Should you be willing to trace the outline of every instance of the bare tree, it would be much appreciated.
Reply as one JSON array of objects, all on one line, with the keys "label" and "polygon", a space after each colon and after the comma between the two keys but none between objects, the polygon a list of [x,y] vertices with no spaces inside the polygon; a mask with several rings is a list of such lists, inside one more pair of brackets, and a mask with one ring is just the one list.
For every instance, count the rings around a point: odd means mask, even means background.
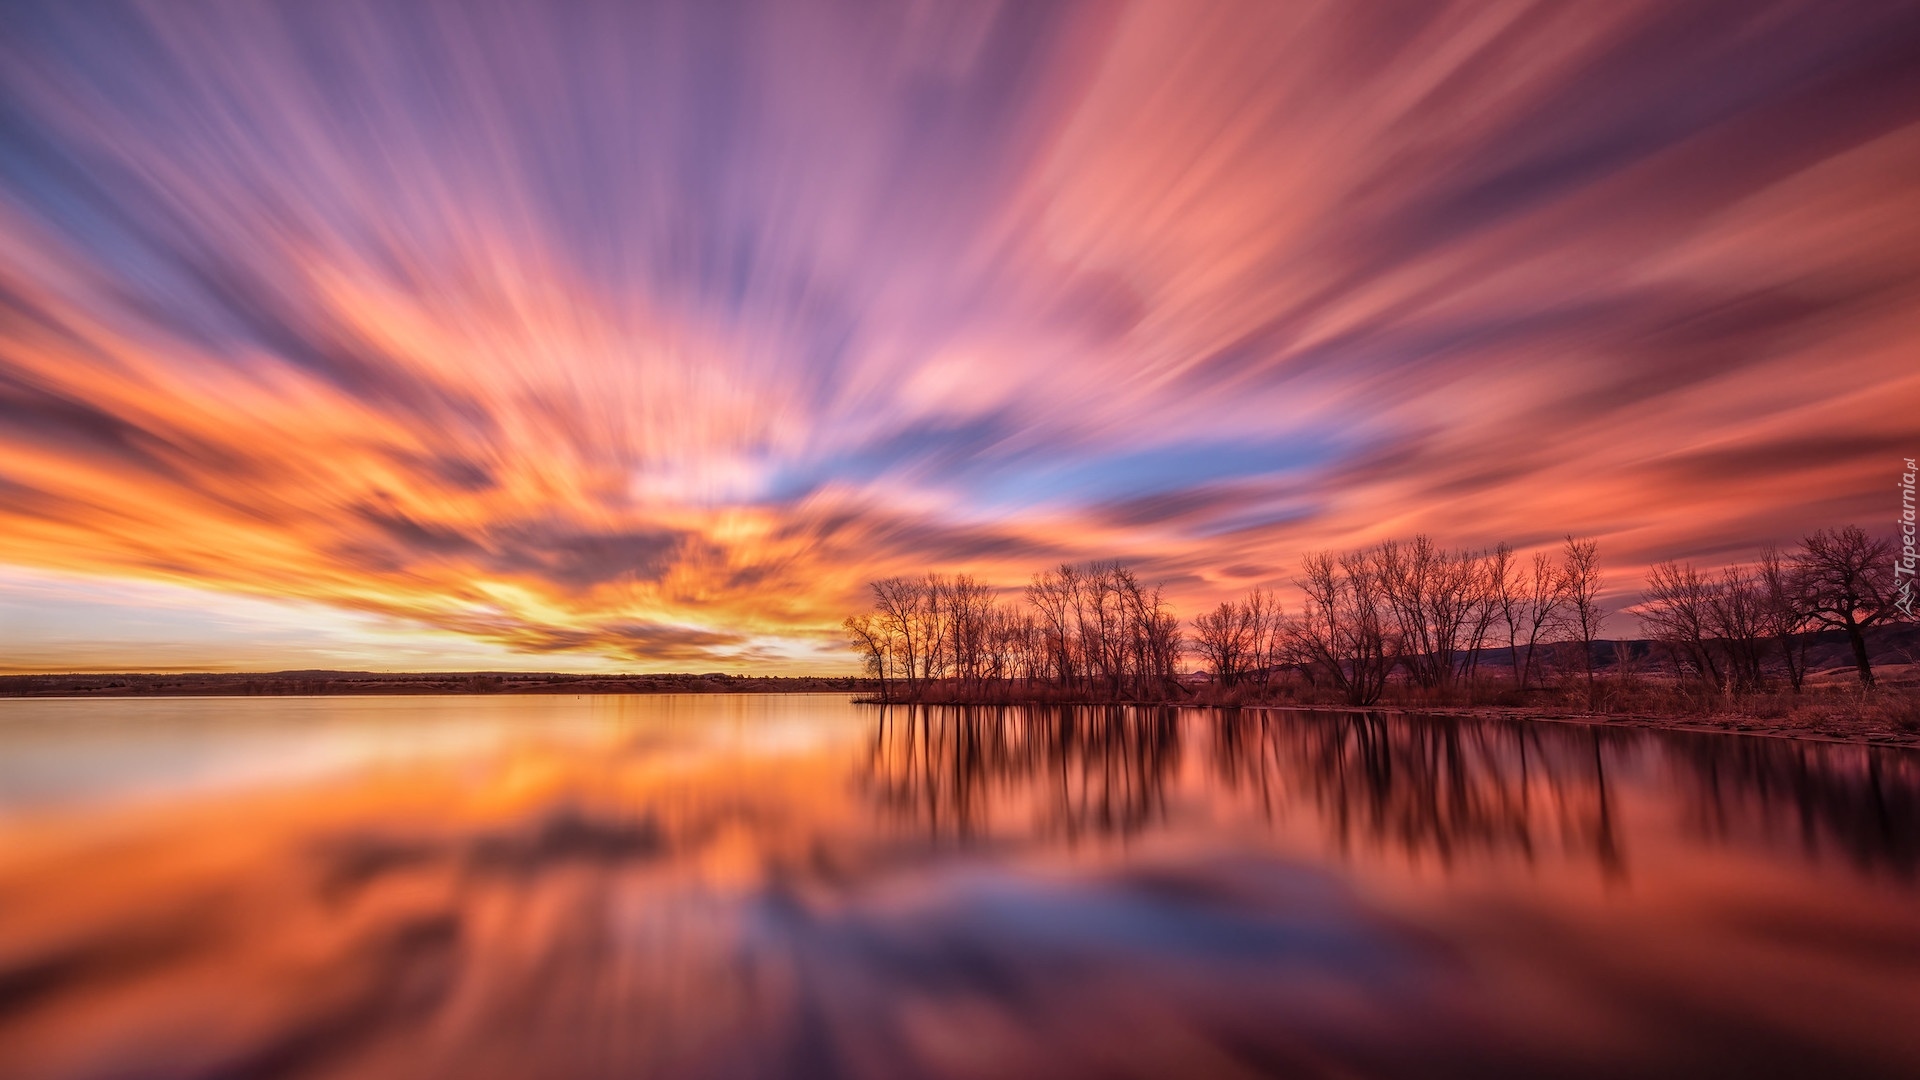
[{"label": "bare tree", "polygon": [[1707,580],[1687,562],[1653,564],[1639,612],[1648,632],[1672,654],[1676,669],[1685,662],[1715,690],[1760,690],[1768,603],[1763,576],[1744,567],[1726,567],[1718,580]]},{"label": "bare tree", "polygon": [[1037,623],[1032,613],[1015,606],[989,599],[981,617],[982,656],[977,679],[1009,689],[1012,684],[1031,684],[1045,661]]},{"label": "bare tree", "polygon": [[1464,641],[1470,641],[1472,623],[1477,607],[1478,557],[1466,552],[1441,549],[1427,535],[1418,535],[1407,545],[1391,539],[1383,542],[1368,555],[1395,624],[1402,651],[1399,661],[1419,685],[1431,688],[1451,686],[1457,673],[1457,656]]},{"label": "bare tree", "polygon": [[898,669],[906,676],[908,699],[918,699],[923,664],[922,655],[931,644],[924,641],[925,622],[922,583],[908,578],[894,577],[872,583],[870,587],[875,596],[877,617],[888,640]]},{"label": "bare tree", "polygon": [[1215,610],[1198,616],[1193,620],[1195,646],[1217,681],[1224,687],[1232,688],[1239,680],[1246,657],[1252,646],[1253,628],[1245,606],[1224,600]]},{"label": "bare tree", "polygon": [[1847,630],[1861,684],[1870,687],[1875,684],[1863,633],[1866,628],[1894,618],[1899,613],[1893,602],[1894,576],[1891,543],[1884,539],[1870,539],[1860,527],[1850,525],[1838,530],[1819,530],[1805,537],[1793,561],[1810,617],[1822,625]]},{"label": "bare tree", "polygon": [[[1596,541],[1567,536],[1558,554],[1535,552],[1528,572],[1506,543],[1484,552],[1444,549],[1424,535],[1348,552],[1311,554],[1303,562],[1301,615],[1287,620],[1273,595],[1258,589],[1192,620],[1193,642],[1224,688],[1257,678],[1262,691],[1282,663],[1295,665],[1310,682],[1325,677],[1354,705],[1377,702],[1397,665],[1418,685],[1442,689],[1474,677],[1480,654],[1503,634],[1518,686],[1525,691],[1536,671],[1539,646],[1569,637],[1580,647],[1590,708],[1597,688],[1594,650],[1607,614],[1597,600],[1603,586]],[[874,607],[843,622],[850,643],[889,700],[904,681],[904,699],[920,701],[935,680],[951,680],[953,694],[1009,693],[1015,680],[1052,680],[1059,688],[1133,699],[1175,691],[1186,638],[1159,585],[1149,588],[1127,567],[1113,561],[1080,568],[1069,564],[1033,576],[1022,607],[999,600],[996,589],[965,574],[889,578],[871,583]],[[1652,568],[1640,616],[1676,658],[1716,689],[1762,686],[1767,642],[1777,642],[1796,690],[1804,677],[1806,632],[1817,625],[1847,629],[1863,684],[1873,685],[1862,631],[1894,617],[1891,545],[1851,527],[1814,532],[1789,560],[1770,548],[1755,567],[1733,566],[1711,582],[1685,563],[1666,562]],[[1615,647],[1623,672],[1633,652]]]},{"label": "bare tree", "polygon": [[1503,564],[1495,586],[1501,618],[1506,628],[1510,658],[1517,684],[1523,692],[1529,685],[1537,649],[1557,632],[1563,614],[1565,594],[1559,570],[1546,552],[1536,552],[1531,560],[1530,573],[1524,572],[1515,564],[1510,571]]},{"label": "bare tree", "polygon": [[1338,556],[1327,552],[1308,555],[1301,565],[1306,576],[1297,582],[1305,597],[1303,616],[1289,626],[1294,650],[1312,667],[1324,672],[1352,705],[1369,705],[1379,700],[1399,645],[1392,640],[1384,592],[1371,561],[1363,551]]},{"label": "bare tree", "polygon": [[1181,638],[1178,618],[1165,601],[1161,587],[1145,588],[1131,571],[1123,567],[1115,567],[1113,573],[1119,585],[1126,632],[1126,664],[1135,695],[1144,695],[1155,690],[1164,692],[1174,684],[1177,669]]},{"label": "bare tree", "polygon": [[1502,611],[1501,583],[1507,577],[1512,559],[1512,548],[1503,542],[1490,551],[1474,556],[1472,565],[1470,604],[1471,618],[1469,634],[1466,644],[1466,676],[1470,684],[1477,679],[1478,667],[1482,654],[1492,643],[1495,624],[1501,621]]},{"label": "bare tree", "polygon": [[1612,654],[1616,674],[1623,685],[1631,686],[1638,682],[1641,656],[1636,653],[1631,642],[1616,639],[1612,644]]},{"label": "bare tree", "polygon": [[931,683],[944,677],[947,671],[948,648],[946,631],[947,601],[941,579],[929,572],[920,580],[917,595],[919,605],[915,613],[918,624],[917,638],[920,643],[921,670],[920,676],[922,683]]},{"label": "bare tree", "polygon": [[1118,564],[1095,564],[1086,572],[1077,622],[1083,652],[1090,677],[1096,675],[1106,684],[1110,694],[1117,694],[1121,680],[1122,659],[1118,654],[1121,649],[1123,614],[1120,593],[1114,574]]},{"label": "bare tree", "polygon": [[1761,618],[1763,631],[1779,645],[1791,689],[1796,694],[1801,691],[1807,670],[1806,649],[1806,634],[1812,622],[1803,584],[1793,568],[1774,546],[1770,545],[1763,551],[1759,572],[1764,604]]},{"label": "bare tree", "polygon": [[1054,571],[1035,574],[1027,590],[1026,599],[1038,614],[1052,677],[1058,686],[1070,686],[1076,677],[1075,648],[1075,618],[1079,602],[1080,574],[1076,567],[1064,564]]},{"label": "bare tree", "polygon": [[1084,569],[1068,564],[1034,576],[1024,595],[1032,613],[1035,672],[1045,672],[1061,688],[1102,689],[1109,697],[1141,696],[1156,690],[1165,691],[1176,682],[1182,639],[1179,619],[1167,603],[1161,586],[1148,587],[1126,566],[1113,562],[1092,565]]},{"label": "bare tree", "polygon": [[976,686],[984,675],[993,589],[968,575],[960,574],[944,580],[929,574],[929,584],[944,601],[945,619],[945,640],[948,644],[950,669],[958,680]]},{"label": "bare tree", "polygon": [[1162,691],[1175,687],[1184,646],[1184,638],[1178,616],[1165,601],[1160,586],[1155,586],[1148,595],[1143,609],[1144,623],[1153,678]]},{"label": "bare tree", "polygon": [[1597,601],[1603,582],[1597,560],[1597,540],[1578,540],[1568,534],[1563,548],[1562,579],[1570,626],[1579,636],[1588,690],[1589,708],[1593,707],[1594,695],[1593,645],[1603,625],[1607,614]]},{"label": "bare tree", "polygon": [[1710,626],[1725,653],[1728,685],[1735,690],[1758,690],[1762,684],[1762,666],[1765,635],[1763,627],[1766,599],[1759,575],[1745,567],[1731,566],[1724,570],[1710,605]]},{"label": "bare tree", "polygon": [[1274,672],[1280,666],[1285,624],[1283,609],[1278,599],[1265,589],[1256,588],[1250,591],[1244,605],[1250,629],[1250,639],[1246,663],[1248,672],[1257,676],[1263,691],[1270,686]]},{"label": "bare tree", "polygon": [[848,617],[842,625],[848,633],[852,647],[862,656],[864,669],[880,682],[880,696],[882,701],[891,700],[890,692],[892,668],[892,652],[884,622],[872,613],[864,612]]},{"label": "bare tree", "polygon": [[1115,563],[1109,567],[1108,573],[1113,582],[1119,613],[1114,652],[1119,683],[1133,696],[1137,697],[1144,692],[1149,681],[1150,654],[1147,619],[1147,591],[1134,573],[1125,566]]},{"label": "bare tree", "polygon": [[1486,559],[1484,571],[1484,584],[1488,597],[1488,617],[1490,623],[1497,623],[1505,633],[1510,666],[1517,683],[1520,676],[1517,651],[1518,601],[1523,591],[1514,550],[1509,543],[1502,541],[1491,550]]},{"label": "bare tree", "polygon": [[1640,619],[1653,639],[1661,644],[1674,659],[1676,670],[1688,664],[1697,676],[1717,692],[1725,687],[1724,678],[1710,646],[1713,607],[1717,596],[1717,586],[1702,577],[1692,565],[1669,561],[1656,564],[1651,568],[1639,612]]}]

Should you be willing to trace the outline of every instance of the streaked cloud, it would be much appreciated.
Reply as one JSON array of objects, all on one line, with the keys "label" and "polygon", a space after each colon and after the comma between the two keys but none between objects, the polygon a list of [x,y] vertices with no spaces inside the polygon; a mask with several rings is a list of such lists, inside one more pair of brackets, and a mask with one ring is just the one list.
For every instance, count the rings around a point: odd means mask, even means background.
[{"label": "streaked cloud", "polygon": [[[966,568],[1010,583],[1060,559],[1125,556],[1190,600],[1287,577],[1300,551],[1424,529],[1458,544],[1596,534],[1619,583],[1657,557],[1733,557],[1815,525],[1885,516],[1893,467],[1920,432],[1920,202],[1920,17],[1908,3],[1688,3],[1189,6],[1185,4],[457,4],[13,5],[0,14],[0,560],[23,574],[148,583],[322,609],[546,666],[807,667],[838,661],[830,630],[866,578],[914,568]],[[243,663],[210,634],[207,666]]]}]

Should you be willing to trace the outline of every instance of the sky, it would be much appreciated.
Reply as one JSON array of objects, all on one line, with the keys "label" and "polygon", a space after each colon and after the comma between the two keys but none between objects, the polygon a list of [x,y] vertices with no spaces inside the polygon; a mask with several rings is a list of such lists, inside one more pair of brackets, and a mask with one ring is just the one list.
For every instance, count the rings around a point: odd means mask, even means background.
[{"label": "sky", "polygon": [[1190,612],[1256,585],[1290,588],[1300,555],[1425,531],[1447,546],[1550,545],[1567,533],[1597,538],[1613,607],[1630,605],[1652,560],[1725,564],[1828,524],[1892,531],[1901,461],[1920,447],[1920,6],[1845,2],[1352,3],[421,3],[8,4],[0,9],[0,670],[439,669],[853,671],[837,627],[874,577],[938,569],[1012,586],[1059,562],[1122,558]]}]

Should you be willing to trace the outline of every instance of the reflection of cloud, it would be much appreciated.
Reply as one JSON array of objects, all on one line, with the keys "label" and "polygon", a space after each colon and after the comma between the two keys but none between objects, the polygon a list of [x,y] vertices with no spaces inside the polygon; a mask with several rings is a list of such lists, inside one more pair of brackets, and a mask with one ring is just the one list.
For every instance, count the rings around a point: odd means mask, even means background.
[{"label": "reflection of cloud", "polygon": [[334,838],[318,845],[317,854],[324,867],[320,891],[332,898],[358,890],[393,872],[414,870],[424,866],[454,864],[468,874],[495,874],[526,880],[573,862],[613,865],[645,861],[660,856],[664,845],[659,826],[652,818],[633,821],[599,819],[562,807],[511,831],[499,831],[460,838],[459,843],[445,840],[401,840],[377,834],[355,834]]},{"label": "reflection of cloud", "polygon": [[1421,527],[1459,544],[1595,533],[1621,567],[1679,552],[1743,550],[1816,524],[1880,514],[1885,456],[1911,428],[1920,241],[1905,178],[1920,168],[1919,26],[1904,6],[1690,2],[1679,5],[1436,7],[1422,20],[1374,20],[1342,6],[1225,9],[1209,20],[1157,6],[1022,4],[955,18],[762,4],[737,19],[700,4],[590,7],[564,19],[529,10],[350,6],[187,13],[46,4],[9,7],[0,30],[0,561],[300,599],[471,634],[516,651],[576,650],[625,662],[802,658],[867,576],[942,562],[1012,581],[1051,559],[1124,554],[1204,600],[1239,565],[1286,570],[1297,552]]},{"label": "reflection of cloud", "polygon": [[[0,785],[10,830],[0,860],[0,1058],[13,1074],[53,1078],[112,1076],[960,1076],[1568,1074],[1657,1072],[1687,1054],[1796,1074],[1831,1072],[1839,1048],[1896,1073],[1911,1059],[1912,872],[1920,858],[1920,760],[1890,749],[1539,724],[1252,710],[894,708],[854,714],[842,698],[707,697],[302,699],[144,702],[119,720],[52,701],[18,703],[49,722],[8,724],[0,764],[38,761],[35,786]],[[1638,872],[1608,888],[1584,871],[1610,841]]]}]

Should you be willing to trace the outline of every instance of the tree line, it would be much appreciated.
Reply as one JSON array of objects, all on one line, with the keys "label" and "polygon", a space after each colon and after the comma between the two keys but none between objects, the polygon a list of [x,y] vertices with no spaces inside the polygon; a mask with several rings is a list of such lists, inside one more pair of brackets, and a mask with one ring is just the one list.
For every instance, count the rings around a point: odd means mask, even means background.
[{"label": "tree line", "polygon": [[[1481,677],[1481,664],[1504,653],[1510,682],[1523,692],[1542,683],[1551,657],[1571,655],[1591,701],[1595,683],[1595,644],[1610,613],[1599,602],[1604,583],[1596,541],[1569,536],[1556,548],[1522,556],[1506,542],[1481,550],[1446,548],[1423,535],[1340,552],[1313,552],[1301,561],[1299,610],[1287,612],[1273,592],[1257,588],[1183,623],[1162,595],[1118,562],[1063,566],[1037,574],[1020,594],[1009,596],[964,574],[890,578],[870,584],[874,604],[843,624],[885,700],[920,700],[935,683],[957,700],[978,700],[991,687],[1020,686],[1053,694],[1108,700],[1170,700],[1193,692],[1181,679],[1181,664],[1192,656],[1222,692],[1267,693],[1277,678],[1292,677],[1354,705],[1376,704],[1393,678],[1444,695]],[[1719,691],[1758,688],[1769,654],[1778,656],[1796,693],[1806,675],[1806,635],[1827,627],[1847,630],[1862,683],[1874,682],[1862,631],[1895,616],[1891,545],[1851,527],[1814,532],[1791,554],[1768,549],[1756,565],[1727,567],[1716,578],[1678,561],[1653,566],[1636,613],[1681,677],[1697,677]]]},{"label": "tree line", "polygon": [[1716,691],[1750,691],[1763,686],[1763,664],[1769,655],[1778,657],[1794,693],[1800,691],[1807,673],[1807,634],[1828,629],[1845,630],[1860,682],[1869,687],[1876,683],[1863,632],[1870,626],[1897,619],[1893,546],[1889,540],[1872,538],[1856,525],[1808,534],[1796,551],[1786,554],[1769,545],[1756,565],[1730,565],[1714,575],[1685,562],[1669,561],[1653,565],[1637,614],[1672,661],[1677,674],[1695,678]]},{"label": "tree line", "polygon": [[872,583],[873,607],[847,619],[844,625],[869,674],[880,681],[882,696],[892,701],[897,691],[916,701],[928,683],[952,679],[964,693],[1005,679],[1114,698],[1164,696],[1177,681],[1183,652],[1182,628],[1158,586],[1145,587],[1131,570],[1117,563],[1097,563],[1085,568],[1069,565],[1035,575],[1018,602],[999,598],[995,590],[966,574],[895,577]]},{"label": "tree line", "polygon": [[1526,562],[1505,542],[1483,551],[1442,548],[1423,535],[1406,542],[1390,539],[1374,546],[1341,553],[1314,553],[1303,560],[1303,610],[1286,628],[1291,662],[1309,682],[1328,681],[1350,705],[1375,704],[1396,669],[1422,689],[1446,691],[1477,676],[1481,660],[1494,648],[1507,652],[1514,679],[1523,690],[1539,680],[1546,647],[1577,640],[1589,686],[1593,678],[1592,648],[1607,614],[1597,601],[1603,585],[1596,541],[1567,537],[1558,552],[1538,551]]}]

